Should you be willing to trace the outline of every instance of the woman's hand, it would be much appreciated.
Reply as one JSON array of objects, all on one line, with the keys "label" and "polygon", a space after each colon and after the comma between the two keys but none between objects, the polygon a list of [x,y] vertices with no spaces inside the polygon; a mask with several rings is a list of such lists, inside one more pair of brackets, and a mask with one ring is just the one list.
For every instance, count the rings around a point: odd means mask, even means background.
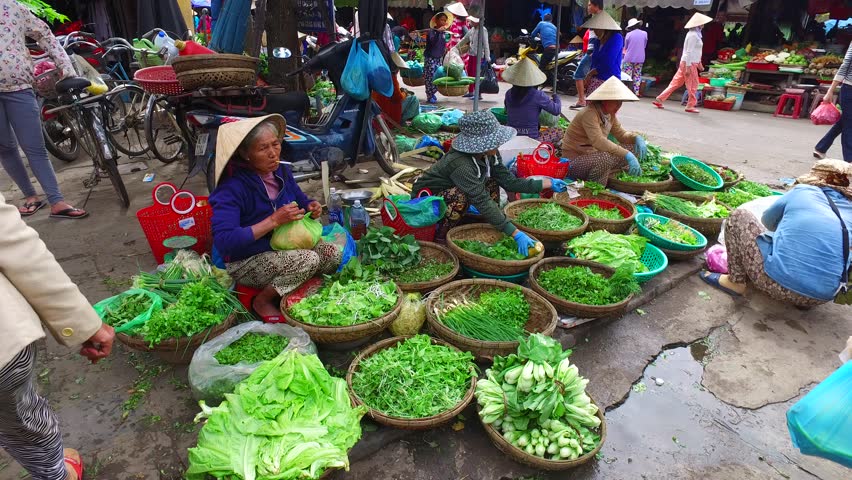
[{"label": "woman's hand", "polygon": [[269,217],[275,227],[288,223],[302,219],[304,215],[305,211],[294,204],[288,204],[278,209]]},{"label": "woman's hand", "polygon": [[317,201],[313,201],[307,206],[307,210],[311,213],[311,217],[315,219],[319,219],[322,214],[322,208],[321,204]]},{"label": "woman's hand", "polygon": [[80,350],[80,354],[90,360],[94,365],[100,360],[108,356],[111,352],[115,334],[113,327],[104,323],[93,336],[83,343]]}]

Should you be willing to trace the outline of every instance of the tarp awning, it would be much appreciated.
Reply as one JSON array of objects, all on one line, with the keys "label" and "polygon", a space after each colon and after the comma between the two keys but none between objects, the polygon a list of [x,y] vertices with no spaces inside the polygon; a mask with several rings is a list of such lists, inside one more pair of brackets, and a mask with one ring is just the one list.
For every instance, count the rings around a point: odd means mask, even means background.
[{"label": "tarp awning", "polygon": [[[703,11],[710,11],[712,6],[712,1],[692,0],[613,0],[613,6],[618,7],[624,6],[641,8],[644,7],[662,7],[693,9]],[[706,3],[706,5],[701,5],[702,3]],[[700,5],[695,5],[697,3]]]}]

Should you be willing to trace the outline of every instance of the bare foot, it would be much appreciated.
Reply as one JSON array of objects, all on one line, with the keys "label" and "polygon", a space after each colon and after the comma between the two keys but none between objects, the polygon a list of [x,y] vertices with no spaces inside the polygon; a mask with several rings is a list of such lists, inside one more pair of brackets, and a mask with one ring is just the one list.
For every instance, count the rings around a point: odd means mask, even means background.
[{"label": "bare foot", "polygon": [[280,302],[281,298],[273,287],[269,286],[263,290],[254,298],[252,306],[257,314],[262,317],[281,316]]},{"label": "bare foot", "polygon": [[74,449],[69,448],[65,448],[63,452],[64,459],[67,472],[67,480],[81,480],[81,476],[79,476],[75,468],[79,468],[82,472],[82,460],[79,452]]},{"label": "bare foot", "polygon": [[746,284],[742,284],[731,281],[729,275],[724,274],[719,276],[719,281],[720,285],[731,290],[735,291],[741,295],[745,293],[747,286]]}]

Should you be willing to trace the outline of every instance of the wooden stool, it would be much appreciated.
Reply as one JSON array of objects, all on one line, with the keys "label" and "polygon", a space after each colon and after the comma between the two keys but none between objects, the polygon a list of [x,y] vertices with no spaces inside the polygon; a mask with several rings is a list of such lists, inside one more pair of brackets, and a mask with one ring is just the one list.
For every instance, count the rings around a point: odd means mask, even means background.
[{"label": "wooden stool", "polygon": [[[796,119],[800,118],[803,101],[803,97],[802,94],[795,94],[785,93],[780,96],[774,116],[776,117]],[[790,101],[793,101],[792,114],[785,114],[783,113]]]}]

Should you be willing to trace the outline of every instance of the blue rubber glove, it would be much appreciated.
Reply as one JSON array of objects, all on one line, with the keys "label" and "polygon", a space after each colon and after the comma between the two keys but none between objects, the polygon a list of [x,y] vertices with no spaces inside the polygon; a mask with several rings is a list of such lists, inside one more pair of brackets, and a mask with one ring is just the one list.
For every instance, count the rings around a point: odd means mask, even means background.
[{"label": "blue rubber glove", "polygon": [[634,176],[638,176],[642,174],[642,170],[636,157],[633,153],[628,151],[625,158],[628,164],[628,171],[629,175]]},{"label": "blue rubber glove", "polygon": [[555,178],[551,178],[551,189],[553,192],[560,193],[566,191],[567,187],[567,183],[560,179]]},{"label": "blue rubber glove", "polygon": [[535,246],[536,242],[525,233],[519,230],[517,230],[513,236],[518,246],[518,252],[525,257],[529,256],[529,249]]},{"label": "blue rubber glove", "polygon": [[477,208],[473,205],[470,205],[468,211],[470,213],[475,215],[479,215],[480,213]]},{"label": "blue rubber glove", "polygon": [[639,159],[644,159],[647,154],[648,148],[646,140],[641,136],[637,136],[635,140],[636,147],[638,151],[639,155]]},{"label": "blue rubber glove", "polygon": [[560,159],[559,163],[568,163],[571,161],[567,158],[564,157]]}]

